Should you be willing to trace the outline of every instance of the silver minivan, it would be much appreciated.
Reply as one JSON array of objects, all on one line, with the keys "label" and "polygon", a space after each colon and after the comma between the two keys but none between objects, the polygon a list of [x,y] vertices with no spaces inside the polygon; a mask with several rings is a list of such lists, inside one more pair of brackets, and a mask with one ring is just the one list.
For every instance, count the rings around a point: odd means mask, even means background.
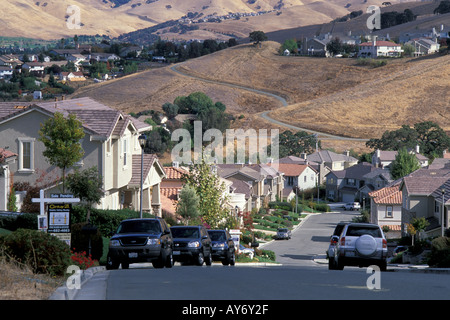
[{"label": "silver minivan", "polygon": [[375,224],[367,223],[349,223],[344,228],[335,246],[333,264],[329,264],[329,269],[343,270],[344,266],[358,266],[362,267],[366,266],[375,265],[379,266],[381,271],[385,271],[387,267],[387,258],[388,252],[386,239],[381,227]]}]

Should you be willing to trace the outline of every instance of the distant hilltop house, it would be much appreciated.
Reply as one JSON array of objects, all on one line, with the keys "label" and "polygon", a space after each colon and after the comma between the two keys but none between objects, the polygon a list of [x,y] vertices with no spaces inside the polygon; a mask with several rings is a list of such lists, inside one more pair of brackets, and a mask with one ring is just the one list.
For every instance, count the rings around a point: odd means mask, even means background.
[{"label": "distant hilltop house", "polygon": [[[0,102],[0,140],[3,148],[7,148],[6,159],[10,160],[7,167],[8,176],[14,176],[14,182],[26,182],[35,187],[45,174],[48,186],[45,190],[46,194],[55,193],[60,193],[62,188],[59,183],[54,181],[61,173],[59,169],[49,164],[43,154],[45,146],[39,139],[41,124],[58,112],[64,115],[73,114],[81,121],[85,135],[81,142],[82,147],[85,152],[84,157],[70,169],[68,173],[75,168],[86,169],[95,166],[102,177],[104,196],[97,208],[114,210],[124,208],[140,209],[141,149],[138,138],[142,133],[151,129],[149,125],[89,98],[80,98],[68,100],[45,102],[36,102],[32,104],[20,105],[16,102]],[[143,169],[143,210],[161,216],[160,184],[166,173],[155,154],[144,154]],[[5,206],[0,197],[0,209]],[[4,188],[4,184],[0,182],[0,188]]]},{"label": "distant hilltop house", "polygon": [[[372,164],[377,167],[383,168],[387,168],[389,169],[392,163],[395,159],[398,153],[397,151],[392,151],[380,150],[378,149],[373,153],[372,158]],[[429,163],[429,159],[421,154],[419,153],[420,149],[417,145],[415,149],[410,151],[410,153],[414,154],[419,162],[420,166],[423,167],[427,167]]]},{"label": "distant hilltop house", "polygon": [[418,56],[436,53],[437,52],[439,52],[440,44],[435,41],[431,39],[423,38],[419,38],[417,39],[413,39],[406,43],[412,45],[415,49],[414,53],[413,54],[414,56]]},{"label": "distant hilltop house", "polygon": [[59,80],[66,81],[86,81],[86,79],[82,72],[61,72],[59,75]]},{"label": "distant hilltop house", "polygon": [[390,41],[379,41],[375,39],[370,42],[364,42],[359,45],[359,50],[358,57],[370,58],[387,57],[398,57],[402,55],[403,50],[400,45]]}]

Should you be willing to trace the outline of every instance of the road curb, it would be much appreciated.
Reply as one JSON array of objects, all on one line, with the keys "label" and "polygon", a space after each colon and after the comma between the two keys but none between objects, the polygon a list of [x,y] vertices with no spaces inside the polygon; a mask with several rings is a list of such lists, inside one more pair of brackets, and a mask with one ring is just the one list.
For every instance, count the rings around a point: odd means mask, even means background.
[{"label": "road curb", "polygon": [[[73,300],[80,289],[75,288],[71,289],[67,287],[67,281],[64,285],[56,289],[52,295],[50,296],[49,300]],[[104,266],[99,266],[97,267],[93,267],[86,270],[80,270],[80,284],[81,288],[97,273],[107,270]]]}]

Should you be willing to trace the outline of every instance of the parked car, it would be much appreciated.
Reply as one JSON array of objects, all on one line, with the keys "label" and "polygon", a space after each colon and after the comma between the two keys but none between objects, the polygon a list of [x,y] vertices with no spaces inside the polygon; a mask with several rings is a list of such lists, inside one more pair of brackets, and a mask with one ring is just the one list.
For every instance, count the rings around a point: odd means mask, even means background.
[{"label": "parked car", "polygon": [[339,239],[339,237],[344,227],[349,222],[341,222],[336,225],[336,226],[333,233],[330,238],[330,243],[327,251],[327,255],[329,266],[332,269],[334,265],[334,257],[336,245]]},{"label": "parked car", "polygon": [[122,221],[117,229],[113,234],[109,242],[109,250],[107,256],[107,269],[116,269],[121,265],[123,269],[127,269],[130,263],[149,262],[156,268],[161,268],[165,267],[170,268],[173,266],[173,255],[172,251],[173,245],[173,241],[170,229],[164,219],[156,218],[145,218],[143,219],[129,219]]},{"label": "parked car", "polygon": [[361,208],[360,204],[357,202],[349,202],[351,203],[346,203],[344,206],[344,210],[360,210]]},{"label": "parked car", "polygon": [[201,266],[205,263],[208,265],[212,265],[212,243],[205,226],[198,225],[200,226],[172,226],[171,230],[174,242],[174,248],[173,253],[174,261],[183,262],[191,262]]},{"label": "parked car", "polygon": [[235,266],[235,247],[234,242],[232,238],[227,230],[207,230],[208,233],[211,239],[212,243],[212,257],[213,261],[221,261],[223,265],[230,265]]},{"label": "parked car", "polygon": [[349,223],[344,227],[334,250],[334,264],[328,266],[332,269],[344,270],[344,266],[358,266],[362,267],[372,265],[378,265],[381,271],[385,271],[387,266],[387,258],[388,252],[386,239],[382,230],[379,225],[368,223]]},{"label": "parked car", "polygon": [[288,241],[291,237],[291,231],[287,228],[278,228],[277,231],[276,238],[279,239],[288,239]]}]

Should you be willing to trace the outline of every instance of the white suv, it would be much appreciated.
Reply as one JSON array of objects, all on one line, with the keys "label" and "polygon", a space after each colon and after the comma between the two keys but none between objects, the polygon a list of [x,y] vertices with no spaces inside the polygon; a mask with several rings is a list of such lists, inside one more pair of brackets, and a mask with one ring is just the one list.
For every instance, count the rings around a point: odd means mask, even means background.
[{"label": "white suv", "polygon": [[386,239],[382,230],[379,225],[367,223],[350,223],[344,227],[335,248],[334,257],[334,264],[329,264],[329,269],[334,269],[343,270],[344,266],[361,266],[378,265],[381,271],[385,271],[387,266],[386,260],[388,252]]}]

